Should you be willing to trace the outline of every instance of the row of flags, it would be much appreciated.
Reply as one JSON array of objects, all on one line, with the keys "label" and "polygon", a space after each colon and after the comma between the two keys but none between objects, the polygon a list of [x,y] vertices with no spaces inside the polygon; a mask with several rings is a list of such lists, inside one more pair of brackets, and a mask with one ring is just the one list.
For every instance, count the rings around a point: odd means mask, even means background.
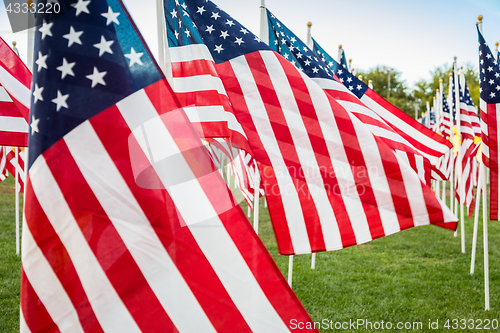
[{"label": "row of flags", "polygon": [[[303,42],[268,10],[269,46],[209,0],[164,0],[168,61],[165,72],[160,69],[121,0],[78,0],[67,14],[51,20],[50,14],[38,16],[32,78],[6,45],[0,44],[0,82],[5,89],[4,101],[16,107],[16,117],[31,125],[19,133],[29,133],[29,153],[23,228],[21,294],[21,330],[99,331],[274,332],[291,331],[290,321],[312,322],[241,210],[217,169],[227,157],[247,202],[264,190],[280,253],[287,255],[342,249],[420,225],[435,224],[455,231],[457,218],[429,187],[431,179],[448,180],[453,159],[451,142],[397,109],[337,62],[314,40]],[[464,93],[462,119],[470,117],[469,98]],[[475,132],[463,130],[464,142]],[[467,154],[473,154],[472,144],[463,146]],[[255,184],[256,174],[262,179],[259,187]],[[489,142],[491,162],[494,142]]]}]

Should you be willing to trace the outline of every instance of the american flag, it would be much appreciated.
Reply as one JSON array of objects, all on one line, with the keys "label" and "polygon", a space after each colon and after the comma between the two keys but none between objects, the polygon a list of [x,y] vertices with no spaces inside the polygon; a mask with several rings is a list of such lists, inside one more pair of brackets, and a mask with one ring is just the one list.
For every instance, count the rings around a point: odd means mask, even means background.
[{"label": "american flag", "polygon": [[450,109],[446,98],[443,91],[442,95],[443,111],[443,120],[441,123],[440,128],[440,132],[442,136],[446,139],[450,140],[451,134],[451,128],[453,127],[452,123],[453,119],[454,118],[450,112]]},{"label": "american flag", "polygon": [[[313,39],[313,51],[320,56],[323,63],[327,64],[330,70],[337,76],[338,80],[346,86],[359,100],[376,114],[386,123],[390,126],[393,131],[403,138],[417,151],[429,160],[433,169],[432,176],[436,179],[446,179],[450,176],[445,173],[451,157],[450,154],[451,143],[443,138],[438,134],[429,129],[387,101],[355,76],[339,64]],[[317,78],[315,81],[319,83],[324,89],[331,90],[331,82]]]},{"label": "american flag", "polygon": [[27,147],[28,143],[28,121],[30,100],[31,78],[31,73],[19,57],[5,42],[1,37],[0,40],[0,145]]},{"label": "american flag", "polygon": [[291,319],[311,323],[310,318],[247,221],[239,206],[235,206],[228,190],[218,172],[213,172],[209,156],[159,69],[121,1],[117,0],[80,0],[70,12],[38,27],[36,33],[35,51],[38,56],[35,68],[28,174],[23,229],[21,295],[21,332],[59,331],[68,332],[286,332]]},{"label": "american flag", "polygon": [[0,181],[1,181],[5,180],[8,176],[7,163],[6,151],[6,147],[2,146],[0,148]]},{"label": "american flag", "polygon": [[475,157],[478,147],[475,141],[475,135],[472,126],[472,122],[470,117],[470,113],[475,113],[475,108],[471,98],[469,90],[465,81],[463,91],[459,82],[460,98],[460,124],[458,124],[460,127],[461,139],[460,152],[462,160],[462,169],[463,185],[464,187],[463,192],[465,196],[463,199],[461,196],[462,192],[458,178],[459,176],[457,167],[456,172],[456,195],[461,204],[465,204],[468,209],[468,214],[470,218],[474,212],[475,204],[473,187],[474,179],[474,175],[473,160]]},{"label": "american flag", "polygon": [[18,150],[18,159],[16,162],[15,152],[15,148],[11,148],[6,154],[6,163],[5,167],[14,177],[17,169],[18,177],[18,186],[19,192],[24,192],[24,186],[26,178],[25,169],[26,156],[26,152],[23,148]]},{"label": "american flag", "polygon": [[246,134],[254,157],[262,166],[260,170],[279,247],[281,254],[294,254],[333,250],[365,242],[418,225],[446,222],[454,229],[456,219],[450,211],[439,202],[429,188],[422,183],[415,172],[405,163],[399,161],[391,149],[377,140],[364,125],[292,64],[271,49],[234,19],[209,1],[192,0],[185,2],[188,8],[187,15],[191,16],[215,62],[215,66],[231,102],[236,116]]},{"label": "american flag", "polygon": [[480,88],[480,104],[482,139],[482,145],[481,149],[485,165],[490,168],[490,220],[499,220],[499,203],[500,197],[499,193],[500,189],[498,169],[498,136],[500,132],[500,67],[495,60],[491,51],[478,28],[479,50]]}]

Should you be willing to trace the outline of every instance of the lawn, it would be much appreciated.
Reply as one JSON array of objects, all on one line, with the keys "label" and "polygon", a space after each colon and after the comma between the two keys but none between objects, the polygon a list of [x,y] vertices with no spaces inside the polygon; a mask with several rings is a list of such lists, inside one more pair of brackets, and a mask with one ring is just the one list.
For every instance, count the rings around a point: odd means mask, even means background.
[{"label": "lawn", "polygon": [[[311,255],[294,256],[293,289],[311,316],[313,320],[327,326],[364,320],[372,324],[373,329],[363,329],[363,324],[356,330],[321,329],[321,332],[363,332],[367,331],[378,332],[449,332],[472,332],[476,329],[462,329],[465,318],[468,327],[473,319],[475,328],[485,327],[489,320],[500,320],[500,285],[499,280],[500,256],[500,227],[498,222],[489,222],[491,311],[484,311],[482,223],[479,228],[479,238],[475,275],[469,275],[473,220],[466,219],[466,254],[460,253],[460,237],[454,237],[452,232],[432,226],[414,228],[358,246],[339,251],[317,254],[316,270],[310,270]],[[12,177],[0,184],[0,332],[17,332],[19,328],[19,292],[20,258],[15,255],[14,201],[14,185]],[[288,270],[288,257],[279,255],[267,211],[261,200],[259,231],[260,236],[286,278]],[[395,329],[398,322],[408,325],[415,325],[415,329]],[[386,328],[389,321],[394,329],[376,329],[383,321]],[[429,322],[437,323],[440,329],[429,330]],[[444,327],[448,319],[449,329]],[[500,329],[492,329],[488,331],[500,331]]]}]

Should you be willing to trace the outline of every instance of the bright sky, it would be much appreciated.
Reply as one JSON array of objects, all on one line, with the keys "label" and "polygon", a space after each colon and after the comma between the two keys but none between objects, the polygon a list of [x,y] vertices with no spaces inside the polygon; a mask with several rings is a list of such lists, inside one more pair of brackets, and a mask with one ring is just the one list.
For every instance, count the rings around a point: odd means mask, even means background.
[{"label": "bright sky", "polygon": [[[353,58],[352,67],[365,70],[378,65],[385,65],[393,67],[402,72],[403,77],[410,86],[420,79],[430,79],[429,71],[447,62],[452,63],[454,55],[458,57],[459,65],[469,62],[477,67],[478,61],[477,35],[475,24],[479,14],[483,14],[483,34],[493,51],[495,41],[500,41],[500,0],[423,0],[415,1],[393,0],[342,0],[267,0],[266,5],[278,18],[301,38],[305,40],[307,29],[307,22],[312,21],[312,35],[335,59],[339,44],[343,45],[347,58]],[[156,0],[124,0],[154,54],[157,54],[157,33],[155,16]],[[259,34],[260,0],[215,0],[219,7],[224,10],[254,33]],[[3,4],[0,0],[0,35],[9,44],[16,39],[23,61],[27,58],[27,33],[11,34]]]}]

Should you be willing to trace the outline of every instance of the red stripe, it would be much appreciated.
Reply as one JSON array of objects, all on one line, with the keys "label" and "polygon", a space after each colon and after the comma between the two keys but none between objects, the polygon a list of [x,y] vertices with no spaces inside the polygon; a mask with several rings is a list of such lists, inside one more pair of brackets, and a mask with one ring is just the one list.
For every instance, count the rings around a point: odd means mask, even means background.
[{"label": "red stripe", "polygon": [[488,134],[489,156],[490,180],[490,220],[499,220],[499,197],[498,176],[498,144],[497,140],[498,134],[498,125],[497,104],[488,104],[487,107]]},{"label": "red stripe", "polygon": [[19,111],[13,102],[4,101],[0,101],[0,116],[7,117],[15,117],[24,119],[21,115]]},{"label": "red stripe", "polygon": [[174,78],[178,78],[195,76],[202,75],[210,75],[214,77],[219,77],[215,69],[215,65],[213,61],[202,59],[197,60],[191,60],[184,62],[172,62],[172,73]]},{"label": "red stripe", "polygon": [[12,132],[0,131],[0,145],[7,146],[27,147],[28,145],[28,135],[27,133],[17,132]]},{"label": "red stripe", "polygon": [[77,272],[68,253],[44,212],[37,198],[34,193],[30,182],[28,182],[26,200],[31,203],[25,206],[25,210],[26,222],[34,239],[62,285],[73,304],[85,332],[103,332],[103,331],[93,311],[80,280]]},{"label": "red stripe", "polygon": [[[142,331],[153,331],[160,328],[172,331],[177,330],[162,307],[118,233],[81,173],[64,140],[60,140],[49,149],[43,153],[49,167],[65,198],[78,224],[90,247],[116,291]],[[149,311],[144,311],[146,306]],[[104,111],[99,114],[107,113]]]},{"label": "red stripe", "polygon": [[53,333],[60,332],[57,326],[53,321],[46,309],[33,288],[26,275],[24,269],[21,269],[21,304],[20,304],[25,321],[31,332],[44,333]]}]

